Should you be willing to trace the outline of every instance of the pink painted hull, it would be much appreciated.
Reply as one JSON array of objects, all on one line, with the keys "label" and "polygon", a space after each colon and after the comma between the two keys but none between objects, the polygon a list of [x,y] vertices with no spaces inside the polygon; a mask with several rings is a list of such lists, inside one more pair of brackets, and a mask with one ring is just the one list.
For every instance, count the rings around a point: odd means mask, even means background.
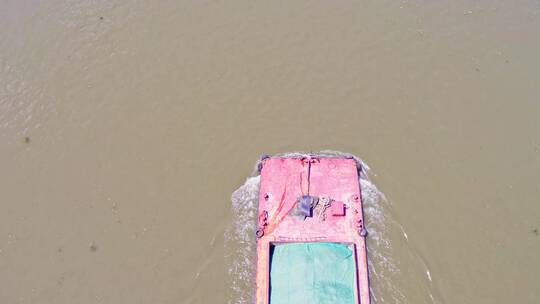
[{"label": "pink painted hull", "polygon": [[[355,304],[370,304],[365,234],[361,233],[363,229],[363,216],[356,161],[352,159],[307,157],[303,158],[265,158],[262,162],[258,217],[258,227],[256,280],[256,304],[269,304],[269,287],[270,245],[274,243],[299,242],[331,242],[348,244],[355,254],[356,270],[355,283],[357,287],[355,291]],[[332,206],[326,210],[324,220],[315,211],[313,216],[302,219],[288,214],[295,205],[298,197],[307,194],[314,196],[333,200]],[[342,206],[345,206],[345,213],[340,212]]]}]

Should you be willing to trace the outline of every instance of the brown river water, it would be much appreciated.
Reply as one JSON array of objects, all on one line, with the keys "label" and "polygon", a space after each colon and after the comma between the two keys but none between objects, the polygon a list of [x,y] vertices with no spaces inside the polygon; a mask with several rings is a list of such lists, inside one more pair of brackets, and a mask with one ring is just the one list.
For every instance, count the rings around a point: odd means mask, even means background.
[{"label": "brown river water", "polygon": [[531,1],[82,1],[30,1],[0,0],[0,303],[250,303],[254,237],[252,228],[258,179],[251,171],[261,153],[331,150],[349,152],[361,158],[371,169],[361,182],[365,201],[373,303],[540,303],[540,1]]}]

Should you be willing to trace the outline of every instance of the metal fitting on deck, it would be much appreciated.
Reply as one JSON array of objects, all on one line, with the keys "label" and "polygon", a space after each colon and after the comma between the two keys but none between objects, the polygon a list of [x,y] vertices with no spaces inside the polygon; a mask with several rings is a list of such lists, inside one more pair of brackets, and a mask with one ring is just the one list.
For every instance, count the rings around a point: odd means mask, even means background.
[{"label": "metal fitting on deck", "polygon": [[368,233],[366,229],[365,228],[361,228],[359,231],[359,235],[362,237],[366,237]]},{"label": "metal fitting on deck", "polygon": [[266,159],[270,158],[270,156],[266,154],[262,154],[257,164],[257,169],[258,173],[261,173],[263,166],[263,161]]}]

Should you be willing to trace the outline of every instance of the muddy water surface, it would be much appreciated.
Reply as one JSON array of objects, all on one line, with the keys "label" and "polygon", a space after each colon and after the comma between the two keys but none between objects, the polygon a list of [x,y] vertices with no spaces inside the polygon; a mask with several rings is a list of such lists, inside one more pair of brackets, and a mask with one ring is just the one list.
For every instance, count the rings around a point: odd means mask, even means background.
[{"label": "muddy water surface", "polygon": [[[360,156],[371,167],[370,182],[386,195],[373,194],[366,222],[371,223],[369,240],[374,303],[538,303],[540,296],[540,3],[536,1],[202,1],[3,1],[0,5],[0,303],[248,303],[249,246],[229,231],[247,231],[251,209],[231,203],[231,193],[243,185],[260,153],[298,151],[341,150]],[[250,179],[240,200],[248,203],[256,180]]]}]

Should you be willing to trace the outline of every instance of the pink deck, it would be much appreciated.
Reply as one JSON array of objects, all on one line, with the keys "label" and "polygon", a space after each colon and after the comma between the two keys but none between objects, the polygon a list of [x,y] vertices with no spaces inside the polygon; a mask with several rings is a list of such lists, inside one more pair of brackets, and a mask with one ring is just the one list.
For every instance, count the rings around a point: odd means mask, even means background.
[{"label": "pink deck", "polygon": [[[370,304],[365,237],[361,236],[360,232],[363,227],[363,216],[356,162],[352,159],[307,157],[303,158],[276,158],[264,159],[262,165],[259,201],[259,229],[263,232],[257,243],[256,304],[268,304],[269,294],[269,249],[271,243],[298,242],[332,242],[349,244],[355,253],[357,270],[355,281],[357,288],[355,292],[356,304]],[[293,208],[298,197],[306,194],[333,200],[332,206],[327,210],[325,220],[315,212],[313,217],[308,217],[304,220],[287,214]]]}]

